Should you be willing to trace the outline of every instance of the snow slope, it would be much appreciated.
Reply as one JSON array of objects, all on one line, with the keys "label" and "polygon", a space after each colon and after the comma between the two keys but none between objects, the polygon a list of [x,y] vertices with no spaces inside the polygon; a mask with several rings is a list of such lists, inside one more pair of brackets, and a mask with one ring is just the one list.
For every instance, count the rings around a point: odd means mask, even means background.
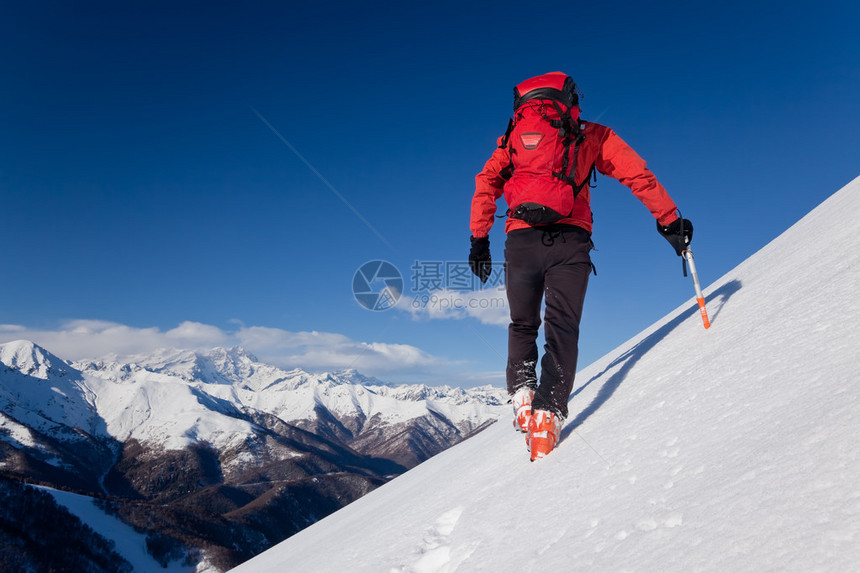
[{"label": "snow slope", "polygon": [[433,458],[241,566],[235,572],[328,571],[442,572],[495,571],[856,571],[860,556],[860,383],[860,338],[856,330],[860,314],[860,233],[860,177],[829,198],[806,217],[706,290],[713,327],[704,330],[692,300],[580,373],[559,449],[543,460],[530,464],[522,436],[502,422]]},{"label": "snow slope", "polygon": [[165,573],[186,573],[190,571],[191,567],[174,562],[165,568],[153,558],[146,550],[146,534],[139,533],[116,517],[109,515],[97,507],[93,498],[45,487],[38,487],[53,496],[57,503],[65,507],[85,524],[91,528],[97,533],[115,544],[115,550],[132,565],[136,573],[158,572]]}]

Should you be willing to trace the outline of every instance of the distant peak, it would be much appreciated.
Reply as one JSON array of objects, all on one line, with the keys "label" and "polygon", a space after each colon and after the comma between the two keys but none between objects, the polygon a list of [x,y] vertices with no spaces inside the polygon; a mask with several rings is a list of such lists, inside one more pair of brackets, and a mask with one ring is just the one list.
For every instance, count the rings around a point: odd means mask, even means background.
[{"label": "distant peak", "polygon": [[356,384],[380,386],[388,386],[389,384],[372,376],[368,376],[363,374],[354,368],[346,368],[348,369],[339,370],[330,375],[342,382]]},{"label": "distant peak", "polygon": [[217,356],[235,360],[247,359],[251,362],[259,362],[258,358],[242,346],[235,346],[231,347],[216,347],[204,353],[209,357],[213,357]]},{"label": "distant peak", "polygon": [[36,349],[45,350],[30,340],[21,339],[0,344],[0,350],[17,352],[22,351],[29,352]]},{"label": "distant peak", "polygon": [[0,363],[27,376],[43,379],[48,379],[50,374],[63,376],[74,371],[66,362],[30,340],[17,340],[0,345]]}]

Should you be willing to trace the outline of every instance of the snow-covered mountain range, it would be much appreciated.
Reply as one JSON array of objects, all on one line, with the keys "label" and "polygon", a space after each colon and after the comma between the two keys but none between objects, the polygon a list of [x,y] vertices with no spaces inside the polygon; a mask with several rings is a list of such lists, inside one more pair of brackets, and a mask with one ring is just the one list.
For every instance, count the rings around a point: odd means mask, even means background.
[{"label": "snow-covered mountain range", "polygon": [[860,336],[856,327],[860,319],[860,177],[835,194],[775,240],[705,290],[713,327],[705,331],[692,300],[579,373],[559,448],[544,459],[530,464],[522,437],[503,422],[454,447],[237,568],[235,573],[368,571],[413,572],[495,571],[764,572],[856,571],[860,560]]},{"label": "snow-covered mountain range", "polygon": [[[298,530],[494,422],[506,408],[507,393],[490,386],[470,389],[416,385],[389,385],[353,371],[313,374],[299,370],[285,371],[263,363],[241,348],[217,348],[206,351],[162,350],[148,355],[106,358],[69,363],[26,339],[0,345],[0,475],[124,500],[157,501],[188,511],[191,506],[205,512],[197,518],[217,516],[237,539],[181,539],[187,545],[223,547],[215,562],[229,566]],[[115,509],[134,524],[144,518],[125,506]],[[164,517],[166,535],[172,532],[171,518]],[[241,551],[223,548],[242,544]]]}]

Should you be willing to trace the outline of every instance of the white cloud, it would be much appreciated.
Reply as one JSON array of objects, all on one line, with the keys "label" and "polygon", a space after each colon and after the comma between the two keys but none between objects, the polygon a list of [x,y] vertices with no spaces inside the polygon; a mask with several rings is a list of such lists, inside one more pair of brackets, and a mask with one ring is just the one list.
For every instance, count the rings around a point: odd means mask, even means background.
[{"label": "white cloud", "polygon": [[485,324],[507,326],[510,321],[506,294],[504,287],[473,291],[462,291],[443,289],[417,295],[413,297],[402,297],[396,306],[399,310],[407,312],[415,319],[455,319],[474,318]]},{"label": "white cloud", "polygon": [[307,346],[340,346],[351,340],[342,334],[311,331],[301,331],[297,332],[274,328],[257,326],[247,327],[243,326],[234,334],[241,344],[250,348],[291,348]]},{"label": "white cloud", "polygon": [[56,330],[42,330],[25,328],[10,332],[0,332],[0,341],[4,342],[16,339],[26,339],[34,342],[65,359],[79,359],[105,355],[113,353],[120,354],[130,354],[150,351],[160,347],[170,346],[166,341],[163,334],[156,328],[136,328],[112,322],[93,320],[75,320],[64,323]]},{"label": "white cloud", "polygon": [[185,321],[177,327],[166,332],[165,337],[172,340],[192,345],[207,344],[215,345],[224,344],[229,337],[224,331],[214,326],[204,324],[197,322]]},{"label": "white cloud", "polygon": [[287,365],[298,365],[310,369],[337,369],[354,368],[366,372],[400,372],[422,367],[438,367],[446,362],[411,345],[355,341],[341,334],[315,331],[305,332],[295,332],[263,327],[246,327],[234,333],[241,345],[252,350],[262,359],[276,364]]},{"label": "white cloud", "polygon": [[67,360],[93,359],[113,354],[124,356],[146,353],[162,348],[197,349],[219,346],[242,346],[259,357],[262,361],[286,368],[301,368],[312,371],[354,368],[370,375],[419,374],[422,370],[442,368],[450,364],[445,360],[431,355],[414,346],[373,341],[367,342],[354,340],[342,334],[316,331],[291,331],[268,327],[239,325],[236,330],[230,331],[198,322],[187,321],[172,329],[164,331],[156,327],[138,328],[112,322],[93,320],[74,320],[62,324],[56,330],[39,330],[17,325],[0,325],[0,343],[21,339],[31,340],[55,354]]}]

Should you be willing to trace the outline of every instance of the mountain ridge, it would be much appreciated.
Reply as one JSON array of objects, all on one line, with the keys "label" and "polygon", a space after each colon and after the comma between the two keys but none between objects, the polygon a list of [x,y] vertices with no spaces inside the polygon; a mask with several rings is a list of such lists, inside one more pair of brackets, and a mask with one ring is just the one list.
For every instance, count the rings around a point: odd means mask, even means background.
[{"label": "mountain ridge", "polygon": [[[152,534],[172,540],[156,544],[167,552],[188,551],[220,571],[234,565],[370,491],[417,464],[493,423],[506,408],[504,390],[488,387],[469,389],[386,384],[353,371],[313,374],[297,369],[288,371],[257,361],[254,355],[239,347],[196,350],[163,349],[149,354],[67,362],[28,340],[0,344],[0,479],[24,480],[111,499],[118,513],[131,524],[147,529],[153,520],[135,504],[152,503],[162,517]],[[193,534],[180,525],[190,519],[200,524]]]}]

